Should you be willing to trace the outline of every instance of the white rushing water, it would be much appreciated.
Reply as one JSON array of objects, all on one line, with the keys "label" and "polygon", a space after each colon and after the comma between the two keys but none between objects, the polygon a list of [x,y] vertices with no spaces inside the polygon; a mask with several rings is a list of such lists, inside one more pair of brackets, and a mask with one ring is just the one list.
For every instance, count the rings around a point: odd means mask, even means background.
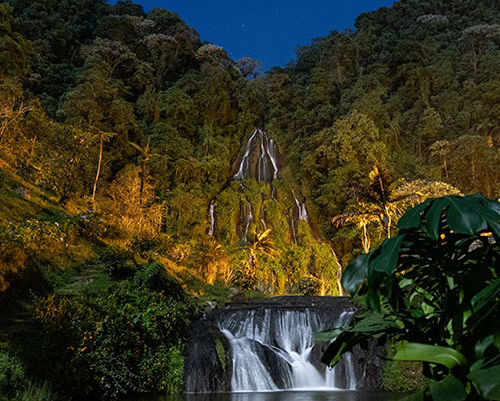
[{"label": "white rushing water", "polygon": [[252,206],[251,204],[248,200],[246,203],[246,207],[244,208],[245,218],[245,230],[243,239],[246,243],[248,241],[248,237],[250,225],[252,223],[253,219]]},{"label": "white rushing water", "polygon": [[[237,173],[234,175],[233,179],[240,180],[250,177],[251,166],[250,165],[252,151],[259,151],[259,156],[257,162],[257,177],[253,177],[260,181],[268,181],[272,175],[272,179],[278,178],[279,168],[278,170],[277,151],[277,147],[274,141],[268,137],[266,133],[260,129],[256,129],[248,141],[242,159],[239,164]],[[258,141],[258,147],[254,145],[254,141]]]},{"label": "white rushing water", "polygon": [[210,224],[208,232],[208,235],[212,236],[214,235],[215,227],[215,200],[212,200],[210,204],[209,211],[209,218]]},{"label": "white rushing water", "polygon": [[[292,310],[285,310],[278,308],[265,308],[265,309],[231,312],[221,318],[219,327],[229,341],[233,357],[232,376],[232,390],[236,392],[253,391],[273,391],[287,389],[356,389],[356,380],[352,357],[349,355],[334,368],[322,368],[318,361],[314,361],[312,353],[314,345],[314,332],[326,329],[315,311],[310,309]],[[342,313],[334,325],[338,327],[348,323],[352,314],[351,310]],[[349,377],[339,377],[339,372]]]},{"label": "white rushing water", "polygon": [[298,220],[308,221],[308,216],[306,207],[305,202],[299,202],[298,198],[297,198],[295,193],[292,189],[292,194],[293,194],[297,209],[298,213]]}]

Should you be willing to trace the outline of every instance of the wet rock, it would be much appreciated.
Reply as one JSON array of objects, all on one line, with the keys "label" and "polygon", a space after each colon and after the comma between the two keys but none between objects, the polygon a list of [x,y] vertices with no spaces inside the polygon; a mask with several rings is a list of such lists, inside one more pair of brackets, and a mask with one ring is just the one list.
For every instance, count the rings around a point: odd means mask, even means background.
[{"label": "wet rock", "polygon": [[232,359],[231,352],[227,338],[221,333],[213,319],[205,317],[193,325],[191,337],[186,346],[185,365],[185,371],[186,391],[202,393],[207,392],[226,392],[231,391]]}]

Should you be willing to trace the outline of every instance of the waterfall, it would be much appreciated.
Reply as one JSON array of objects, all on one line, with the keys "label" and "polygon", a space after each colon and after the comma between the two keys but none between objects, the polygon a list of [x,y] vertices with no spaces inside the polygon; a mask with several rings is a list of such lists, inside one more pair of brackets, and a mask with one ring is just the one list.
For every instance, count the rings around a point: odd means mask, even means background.
[{"label": "waterfall", "polygon": [[292,215],[292,218],[290,220],[290,224],[291,228],[292,238],[294,243],[297,244],[297,231],[295,225],[295,220]]},{"label": "waterfall", "polygon": [[[268,391],[288,389],[356,389],[357,381],[352,358],[349,354],[333,369],[327,368],[318,361],[318,347],[314,343],[314,332],[326,329],[320,314],[312,308],[298,309],[260,308],[256,309],[230,311],[220,317],[218,326],[229,342],[233,359],[231,384],[232,390],[237,392],[252,391]],[[342,312],[334,325],[339,327],[347,323],[354,312],[349,310]]]},{"label": "waterfall", "polygon": [[273,140],[268,138],[267,134],[261,131],[262,136],[262,140],[265,144],[265,152],[269,158],[271,165],[273,169],[273,179],[279,178],[278,177],[278,172],[279,172],[276,155],[276,145],[273,141]]},{"label": "waterfall", "polygon": [[298,198],[297,198],[295,193],[292,189],[292,194],[293,194],[297,209],[298,215],[298,220],[308,221],[308,216],[306,207],[305,202],[299,202]]},{"label": "waterfall", "polygon": [[215,200],[212,200],[210,204],[209,211],[209,216],[210,224],[208,232],[208,235],[212,236],[214,235],[215,227]]},{"label": "waterfall", "polygon": [[258,132],[257,128],[249,139],[242,159],[241,161],[237,172],[233,178],[237,180],[245,179],[248,175],[249,163],[249,159],[252,147],[251,147],[253,139],[254,139]]},{"label": "waterfall", "polygon": [[245,211],[245,215],[246,219],[245,224],[245,230],[243,239],[245,242],[248,241],[248,236],[250,224],[252,223],[253,219],[252,208],[251,203],[247,200]]},{"label": "waterfall", "polygon": [[[250,178],[254,178],[258,181],[271,181],[278,178],[279,169],[278,166],[277,147],[274,141],[268,137],[266,133],[260,129],[256,129],[248,141],[242,158],[239,165],[236,173],[232,179],[239,180]],[[253,144],[258,139],[258,146]]]}]

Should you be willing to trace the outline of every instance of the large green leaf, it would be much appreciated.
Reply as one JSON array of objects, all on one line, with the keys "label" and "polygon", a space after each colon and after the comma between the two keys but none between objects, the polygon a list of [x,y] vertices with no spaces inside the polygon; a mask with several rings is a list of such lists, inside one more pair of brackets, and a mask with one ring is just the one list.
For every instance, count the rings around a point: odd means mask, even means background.
[{"label": "large green leaf", "polygon": [[500,278],[498,278],[474,296],[471,301],[472,307],[472,313],[468,320],[468,325],[473,328],[486,319],[488,319],[491,313],[494,313],[497,309],[500,296]]},{"label": "large green leaf", "polygon": [[483,196],[479,194],[475,194],[464,197],[464,202],[468,203],[471,209],[476,210],[485,220],[487,224],[489,230],[491,230],[495,236],[496,240],[500,242],[500,202],[488,199]]},{"label": "large green leaf", "polygon": [[[472,204],[471,208],[471,202],[466,199],[462,199],[458,197],[447,197],[445,203],[448,208],[447,217],[448,227],[456,233],[472,235],[487,230],[487,224],[484,216],[485,212],[490,212],[487,210],[482,210],[483,208],[481,204],[477,202]],[[479,213],[482,211],[483,216]]]},{"label": "large green leaf", "polygon": [[370,333],[374,334],[382,332],[386,332],[390,330],[389,329],[398,327],[395,319],[389,316],[385,315],[381,313],[371,312],[366,312],[363,318],[357,321],[350,330],[351,331],[361,333]]},{"label": "large green leaf", "polygon": [[471,301],[472,306],[475,311],[479,310],[489,303],[493,301],[497,300],[500,295],[500,278],[496,278],[493,282],[474,296]]},{"label": "large green leaf", "polygon": [[395,319],[383,314],[369,311],[356,317],[355,320],[356,320],[352,326],[336,328],[315,333],[314,336],[316,343],[321,342],[329,341],[338,337],[343,332],[348,332],[364,334],[369,334],[373,337],[376,337],[378,333],[381,333],[390,331],[389,329],[398,327]]},{"label": "large green leaf", "polygon": [[425,210],[429,204],[429,200],[422,203],[407,211],[404,216],[401,217],[397,225],[400,230],[404,230],[418,228],[421,222],[422,214]]},{"label": "large green leaf", "polygon": [[329,366],[333,366],[339,362],[345,352],[351,351],[352,349],[362,341],[370,337],[366,335],[357,333],[349,332],[342,332],[327,348],[323,355],[322,354],[321,362]]},{"label": "large green leaf", "polygon": [[490,400],[500,400],[500,364],[489,368],[479,369],[470,372],[469,377],[473,382],[481,393],[484,398]]},{"label": "large green leaf", "polygon": [[348,265],[343,274],[341,282],[343,287],[352,295],[354,294],[365,279],[367,275],[368,269],[368,262],[371,254],[366,254],[360,256]]},{"label": "large green leaf", "polygon": [[466,399],[467,395],[465,388],[462,382],[451,374],[443,380],[439,382],[433,381],[429,383],[429,387],[430,391],[433,401],[462,401]]},{"label": "large green leaf", "polygon": [[437,198],[430,201],[430,207],[425,214],[425,223],[424,230],[430,238],[437,241],[439,238],[441,223],[441,218],[446,201],[445,198]]},{"label": "large green leaf", "polygon": [[397,360],[420,361],[439,364],[445,366],[450,369],[457,365],[466,365],[466,358],[458,351],[452,348],[418,343],[401,342],[397,344],[397,352],[393,359]]},{"label": "large green leaf", "polygon": [[[488,199],[479,194],[467,196],[466,197],[450,196],[428,200],[412,209],[407,212],[400,220],[398,224],[399,229],[404,230],[415,229],[421,226],[428,236],[434,240],[439,240],[441,221],[442,213],[446,213],[447,222],[450,229],[455,233],[471,235],[485,231],[489,228],[495,235],[498,239],[500,236],[500,203]],[[426,221],[422,227],[422,221]]]},{"label": "large green leaf", "polygon": [[370,287],[367,292],[366,297],[367,304],[369,309],[376,312],[381,312],[381,306],[380,293],[377,291],[372,287]]},{"label": "large green leaf", "polygon": [[394,273],[399,257],[400,250],[402,242],[404,239],[404,234],[385,240],[381,247],[379,255],[375,259],[370,260],[369,264],[369,268],[373,268],[375,271],[387,273],[385,274],[390,275]]},{"label": "large green leaf", "polygon": [[319,332],[314,333],[314,339],[315,343],[319,343],[326,342],[330,341],[336,338],[344,331],[340,328],[335,328],[337,329],[326,330]]}]

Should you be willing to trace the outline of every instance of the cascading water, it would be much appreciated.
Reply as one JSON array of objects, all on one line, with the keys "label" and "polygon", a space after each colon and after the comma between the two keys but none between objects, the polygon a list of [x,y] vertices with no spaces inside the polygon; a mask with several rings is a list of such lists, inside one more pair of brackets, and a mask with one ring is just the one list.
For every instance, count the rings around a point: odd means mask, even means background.
[{"label": "cascading water", "polygon": [[298,199],[296,196],[294,191],[292,189],[292,191],[296,205],[298,214],[298,220],[308,221],[308,216],[306,207],[305,202],[300,203]]},{"label": "cascading water", "polygon": [[[318,313],[312,309],[287,310],[271,308],[249,310],[236,310],[222,316],[218,322],[219,328],[229,341],[233,360],[231,386],[233,391],[239,392],[248,391],[269,391],[287,389],[326,389],[333,390],[342,388],[355,389],[358,381],[350,354],[333,369],[326,368],[313,357],[314,343],[314,332],[326,329]],[[345,325],[353,314],[351,310],[342,312],[335,326]]]},{"label": "cascading water", "polygon": [[245,222],[245,229],[244,236],[243,238],[245,242],[248,241],[248,235],[251,222],[252,224],[253,218],[252,207],[251,203],[247,201],[246,203],[246,207],[244,209],[244,213],[246,221]]},{"label": "cascading water", "polygon": [[277,178],[279,173],[277,154],[277,147],[274,141],[268,137],[266,133],[260,129],[256,129],[249,139],[246,146],[245,151],[239,165],[236,173],[232,179],[239,180],[250,178],[254,178],[258,181],[271,181]]},{"label": "cascading water", "polygon": [[210,224],[208,232],[208,235],[212,236],[214,235],[215,227],[215,200],[212,200],[210,204],[209,211],[209,218]]},{"label": "cascading water", "polygon": [[251,147],[253,139],[254,139],[258,132],[257,128],[249,139],[242,159],[241,161],[237,172],[233,178],[237,180],[246,178],[247,174],[248,174],[249,164],[249,158],[251,151],[252,147]]}]

